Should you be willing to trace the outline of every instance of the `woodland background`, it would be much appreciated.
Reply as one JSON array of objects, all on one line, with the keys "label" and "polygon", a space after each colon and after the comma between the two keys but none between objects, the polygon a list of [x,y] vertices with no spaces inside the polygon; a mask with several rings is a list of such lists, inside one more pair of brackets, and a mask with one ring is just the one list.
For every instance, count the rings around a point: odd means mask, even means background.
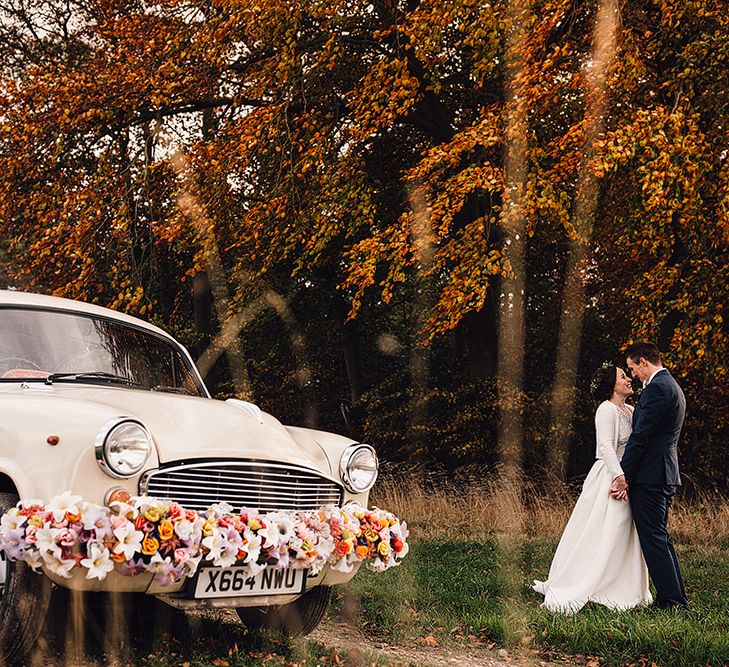
[{"label": "woodland background", "polygon": [[567,479],[587,471],[594,454],[590,375],[632,339],[654,340],[686,393],[690,407],[679,454],[690,488],[725,486],[729,414],[725,306],[729,301],[729,13],[723,1],[433,0],[199,0],[0,0],[0,285],[97,302],[148,319],[171,332],[191,349],[214,393],[251,399],[283,420],[352,434],[374,444],[385,460],[451,468],[473,463],[490,468],[502,460],[505,423],[517,423],[518,461]]}]

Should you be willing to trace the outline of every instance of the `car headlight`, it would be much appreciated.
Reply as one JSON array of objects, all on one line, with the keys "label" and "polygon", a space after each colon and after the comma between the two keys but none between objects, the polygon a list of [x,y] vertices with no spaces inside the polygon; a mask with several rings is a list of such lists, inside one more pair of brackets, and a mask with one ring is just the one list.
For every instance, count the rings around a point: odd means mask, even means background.
[{"label": "car headlight", "polygon": [[340,460],[340,475],[346,488],[353,493],[361,493],[367,491],[374,485],[378,472],[378,461],[376,453],[371,446],[364,444],[354,444],[346,448]]},{"label": "car headlight", "polygon": [[151,438],[147,430],[140,422],[127,418],[118,418],[106,423],[97,436],[95,450],[97,462],[107,474],[113,477],[122,478],[133,476],[142,470],[150,455],[152,448]]}]

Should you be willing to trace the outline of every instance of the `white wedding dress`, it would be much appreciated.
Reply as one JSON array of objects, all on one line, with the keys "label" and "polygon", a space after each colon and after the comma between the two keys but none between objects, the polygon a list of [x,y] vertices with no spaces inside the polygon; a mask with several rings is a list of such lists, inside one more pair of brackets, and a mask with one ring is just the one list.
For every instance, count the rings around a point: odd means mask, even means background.
[{"label": "white wedding dress", "polygon": [[609,490],[613,479],[622,474],[619,462],[632,429],[632,408],[622,409],[610,401],[604,401],[598,408],[595,416],[597,439],[597,460],[586,478],[580,495],[558,545],[546,581],[534,581],[533,589],[544,597],[543,606],[553,611],[572,614],[578,611],[588,602],[598,603],[613,609],[623,610],[652,603],[648,575],[628,502],[611,498]]}]

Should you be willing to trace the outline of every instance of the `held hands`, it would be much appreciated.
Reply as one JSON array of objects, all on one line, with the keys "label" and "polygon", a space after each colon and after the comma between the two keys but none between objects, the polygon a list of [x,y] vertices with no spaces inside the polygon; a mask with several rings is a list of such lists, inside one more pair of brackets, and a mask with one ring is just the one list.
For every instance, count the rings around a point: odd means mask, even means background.
[{"label": "held hands", "polygon": [[611,497],[620,500],[627,501],[628,497],[628,486],[624,475],[620,475],[613,480],[609,490]]}]

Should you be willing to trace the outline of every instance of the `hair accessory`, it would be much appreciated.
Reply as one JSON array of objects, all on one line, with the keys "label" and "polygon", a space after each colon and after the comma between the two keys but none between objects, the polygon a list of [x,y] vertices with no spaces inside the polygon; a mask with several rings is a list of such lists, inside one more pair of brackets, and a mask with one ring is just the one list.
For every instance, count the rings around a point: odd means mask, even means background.
[{"label": "hair accessory", "polygon": [[594,375],[590,384],[590,392],[594,394],[603,378],[606,371],[614,365],[614,363],[606,360],[601,365],[598,370]]}]

